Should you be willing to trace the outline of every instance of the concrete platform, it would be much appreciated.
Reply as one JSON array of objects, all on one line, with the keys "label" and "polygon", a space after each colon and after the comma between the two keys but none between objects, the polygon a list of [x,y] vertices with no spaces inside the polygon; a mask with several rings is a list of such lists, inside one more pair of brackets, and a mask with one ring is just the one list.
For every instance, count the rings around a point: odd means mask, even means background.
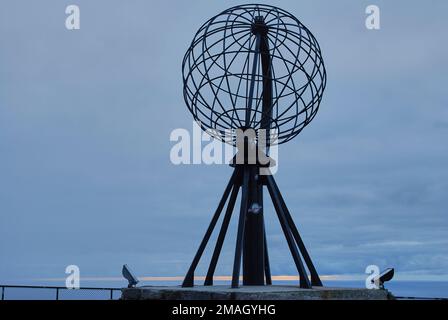
[{"label": "concrete platform", "polygon": [[192,288],[183,288],[179,286],[147,286],[132,288],[126,288],[122,289],[122,299],[125,300],[386,300],[393,299],[392,294],[386,290],[373,290],[354,288],[343,288],[315,287],[311,289],[302,289],[296,286],[270,285],[272,286],[242,286],[237,289],[233,289],[226,285],[220,285],[216,286],[196,286]]}]

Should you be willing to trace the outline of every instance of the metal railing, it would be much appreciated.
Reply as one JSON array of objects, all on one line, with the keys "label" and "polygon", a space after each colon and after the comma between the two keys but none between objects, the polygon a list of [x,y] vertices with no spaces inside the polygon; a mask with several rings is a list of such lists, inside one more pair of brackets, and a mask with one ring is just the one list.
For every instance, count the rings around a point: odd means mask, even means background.
[{"label": "metal railing", "polygon": [[[1,300],[113,300],[121,298],[121,288],[88,287],[81,287],[78,289],[70,289],[66,287],[56,286],[40,286],[18,285],[0,285]],[[400,300],[448,300],[448,298],[440,298],[399,296],[395,296],[395,299]],[[42,291],[47,291],[46,294],[42,294]]]},{"label": "metal railing", "polygon": [[448,298],[434,297],[419,297],[399,296],[395,296],[395,299],[400,300],[439,300],[448,301]]},{"label": "metal railing", "polygon": [[[119,299],[121,295],[121,288],[111,288],[89,287],[81,287],[77,289],[70,289],[66,287],[54,286],[39,286],[17,285],[0,285],[1,295],[1,300],[22,300],[26,299],[37,300],[110,300]],[[119,291],[119,294],[115,293]]]}]

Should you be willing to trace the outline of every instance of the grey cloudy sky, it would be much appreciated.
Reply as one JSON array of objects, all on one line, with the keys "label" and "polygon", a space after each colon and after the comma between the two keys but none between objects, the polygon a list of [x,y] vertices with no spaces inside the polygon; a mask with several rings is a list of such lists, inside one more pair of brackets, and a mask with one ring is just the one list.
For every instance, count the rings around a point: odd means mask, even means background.
[{"label": "grey cloudy sky", "polygon": [[[84,277],[119,277],[122,263],[128,263],[139,276],[182,276],[186,271],[231,172],[228,166],[173,166],[169,158],[169,133],[176,128],[192,129],[192,119],[182,100],[181,60],[195,32],[204,21],[226,8],[246,1],[84,1],[9,1],[2,1],[0,19],[0,282],[16,282],[39,278],[63,277],[66,265],[78,264]],[[320,274],[361,274],[369,263],[395,267],[399,275],[412,275],[423,278],[431,274],[448,280],[448,143],[448,102],[446,86],[448,47],[446,43],[448,2],[440,0],[429,3],[422,1],[326,1],[285,0],[266,2],[288,10],[308,26],[320,43],[328,73],[328,82],[321,109],[313,122],[298,138],[280,147],[277,180]],[[273,274],[295,274],[293,262],[271,207],[266,206],[266,215]],[[231,268],[236,225],[234,221],[216,274],[229,275]],[[369,31],[364,27],[365,7],[373,3],[381,8],[381,31]],[[81,8],[81,30],[65,30],[65,6],[75,3]],[[203,263],[196,274],[205,273]]]}]

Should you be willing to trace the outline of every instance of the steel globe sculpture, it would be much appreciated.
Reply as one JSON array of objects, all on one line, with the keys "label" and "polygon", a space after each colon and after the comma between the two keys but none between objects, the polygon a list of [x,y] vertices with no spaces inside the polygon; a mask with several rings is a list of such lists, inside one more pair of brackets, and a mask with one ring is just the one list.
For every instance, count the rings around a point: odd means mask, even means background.
[{"label": "steel globe sculpture", "polygon": [[317,113],[326,82],[326,73],[319,45],[309,30],[296,17],[281,9],[266,5],[243,5],[228,9],[212,18],[202,25],[196,34],[183,60],[184,99],[189,109],[198,123],[220,140],[235,144],[235,129],[241,128],[266,129],[275,128],[277,133],[269,143],[284,143],[294,138],[308,125]]},{"label": "steel globe sculpture", "polygon": [[[234,170],[221,199],[182,284],[186,288],[194,285],[194,273],[225,206],[227,205],[205,280],[204,285],[212,285],[215,270],[239,192],[241,201],[232,276],[232,287],[236,289],[239,285],[241,263],[243,267],[243,285],[272,285],[267,240],[264,221],[263,192],[266,187],[273,204],[300,278],[300,287],[323,286],[321,281],[277,185],[269,170],[274,162],[268,157],[269,146],[284,143],[294,138],[312,121],[318,110],[326,83],[326,73],[319,45],[309,30],[295,17],[282,9],[267,5],[250,4],[233,7],[213,17],[200,27],[185,55],[182,66],[184,86],[183,92],[186,105],[201,128],[221,141],[237,146],[241,161],[233,161],[231,165]],[[256,133],[254,140],[243,137],[244,145],[240,144],[239,133],[250,129]],[[249,144],[256,146],[257,156],[254,162],[247,157]],[[260,150],[270,161],[260,162],[258,156]],[[265,133],[265,139],[261,140],[261,131]]]}]

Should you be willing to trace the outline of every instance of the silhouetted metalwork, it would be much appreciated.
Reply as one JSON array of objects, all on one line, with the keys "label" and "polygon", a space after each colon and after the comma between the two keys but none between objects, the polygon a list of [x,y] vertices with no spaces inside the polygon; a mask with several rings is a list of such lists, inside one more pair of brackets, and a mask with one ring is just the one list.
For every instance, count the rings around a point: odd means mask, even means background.
[{"label": "silhouetted metalwork", "polygon": [[[318,43],[309,30],[296,18],[284,10],[269,5],[243,5],[228,9],[206,22],[198,31],[183,61],[184,97],[189,110],[203,129],[220,140],[238,146],[238,152],[231,164],[234,170],[209,226],[183,282],[184,287],[194,286],[194,272],[225,207],[227,205],[204,284],[212,286],[214,274],[238,195],[241,191],[241,199],[231,287],[238,288],[241,264],[243,268],[243,285],[272,285],[263,210],[263,190],[265,186],[268,191],[300,277],[300,287],[323,286],[277,185],[269,170],[275,163],[268,157],[269,145],[285,143],[298,135],[317,113],[326,82],[326,72]],[[245,136],[241,146],[238,129],[244,130],[253,129],[258,134],[252,141]],[[255,160],[249,157],[249,146],[256,150]],[[266,162],[259,161],[260,154],[270,160]],[[261,130],[267,135],[263,145]]]},{"label": "silhouetted metalwork", "polygon": [[[298,135],[303,128],[311,122],[318,110],[326,82],[326,73],[319,45],[309,30],[296,17],[281,9],[266,5],[242,5],[225,10],[202,25],[196,34],[183,60],[184,99],[189,109],[204,130],[211,129],[210,132],[220,140],[235,144],[235,129],[240,128],[260,129],[270,122],[271,127],[278,130],[278,140],[271,143],[284,143]],[[264,109],[266,100],[273,101]]]}]

